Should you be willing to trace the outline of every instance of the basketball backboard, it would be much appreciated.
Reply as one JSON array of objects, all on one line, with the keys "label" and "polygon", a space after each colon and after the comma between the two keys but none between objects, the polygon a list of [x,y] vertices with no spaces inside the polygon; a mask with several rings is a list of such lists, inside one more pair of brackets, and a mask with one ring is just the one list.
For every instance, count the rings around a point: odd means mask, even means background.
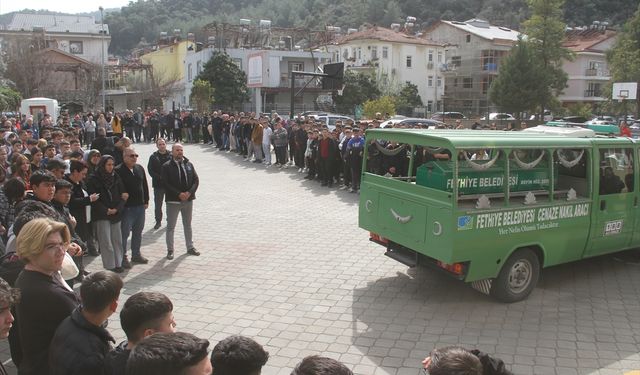
[{"label": "basketball backboard", "polygon": [[618,82],[613,84],[612,99],[620,101],[625,100],[637,100],[637,89],[638,85],[637,82]]}]

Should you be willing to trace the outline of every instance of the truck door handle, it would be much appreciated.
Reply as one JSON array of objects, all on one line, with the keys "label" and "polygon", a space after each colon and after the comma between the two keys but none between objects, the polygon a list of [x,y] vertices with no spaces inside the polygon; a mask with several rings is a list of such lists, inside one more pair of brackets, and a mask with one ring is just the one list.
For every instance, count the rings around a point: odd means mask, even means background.
[{"label": "truck door handle", "polygon": [[600,210],[603,211],[606,209],[606,202],[605,200],[601,200],[600,205]]}]

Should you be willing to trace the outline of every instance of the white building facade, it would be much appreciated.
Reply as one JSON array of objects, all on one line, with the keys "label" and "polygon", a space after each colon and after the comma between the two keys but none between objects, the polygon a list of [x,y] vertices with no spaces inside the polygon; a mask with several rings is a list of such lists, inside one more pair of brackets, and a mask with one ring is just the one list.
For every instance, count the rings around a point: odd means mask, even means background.
[{"label": "white building facade", "polygon": [[445,64],[438,66],[445,77],[445,103],[446,111],[459,111],[470,117],[482,116],[490,112],[498,112],[489,101],[489,89],[493,80],[499,73],[501,62],[518,40],[519,33],[508,28],[491,25],[486,21],[478,19],[472,19],[464,22],[452,21],[439,21],[427,30],[424,36],[434,41],[447,44],[447,58]]},{"label": "white building facade", "polygon": [[444,77],[438,68],[446,60],[444,44],[434,42],[395,30],[376,26],[372,26],[349,34],[337,39],[334,43],[325,47],[331,55],[331,62],[345,62],[345,70],[370,74],[376,79],[383,93],[397,93],[407,82],[416,85],[426,111],[425,115],[442,109],[441,99],[444,93]]},{"label": "white building facade", "polygon": [[80,58],[96,64],[106,63],[108,58],[108,49],[110,41],[110,37],[108,25],[96,23],[94,17],[86,16],[30,14],[16,13],[7,24],[1,26],[0,37],[6,42],[27,38],[39,37],[44,39],[47,43],[46,47],[58,49]]},{"label": "white building facade", "polygon": [[[276,112],[287,115],[290,110],[290,71],[318,72],[318,67],[328,62],[331,58],[328,53],[318,52],[265,49],[244,49],[234,48],[219,51],[228,54],[235,64],[247,74],[248,79],[247,83],[251,94],[251,102],[246,104],[241,110],[259,113],[264,112]],[[318,99],[329,95],[326,90],[322,90],[321,85],[317,80],[302,77],[296,79],[295,85],[297,94],[294,99],[294,111],[297,113],[318,108]],[[185,79],[181,102],[184,107],[190,106],[189,99],[193,86],[193,82],[213,55],[218,49],[210,47],[197,52],[188,53],[184,61],[185,69]]]},{"label": "white building facade", "polygon": [[580,103],[594,104],[608,100],[604,97],[603,88],[612,80],[606,56],[607,51],[611,49],[615,43],[616,37],[615,31],[600,27],[585,28],[567,30],[566,41],[562,44],[574,53],[574,59],[570,61],[563,61],[563,69],[568,75],[567,85],[559,99],[565,107]]}]

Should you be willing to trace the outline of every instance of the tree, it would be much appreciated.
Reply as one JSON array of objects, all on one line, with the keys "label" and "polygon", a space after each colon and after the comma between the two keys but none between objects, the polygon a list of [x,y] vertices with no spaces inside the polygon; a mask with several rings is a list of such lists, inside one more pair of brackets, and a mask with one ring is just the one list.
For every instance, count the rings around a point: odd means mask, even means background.
[{"label": "tree", "polygon": [[[608,60],[613,82],[640,82],[640,5],[631,19],[630,18],[624,26],[613,48],[608,52],[607,57]],[[640,106],[636,106],[636,112],[639,112]],[[611,92],[610,87],[606,91]],[[635,114],[640,115],[640,113]]]},{"label": "tree", "polygon": [[249,100],[248,90],[246,84],[247,79],[245,74],[232,60],[226,53],[220,52],[215,52],[209,61],[203,66],[203,70],[196,78],[196,80],[208,81],[215,93],[214,103],[219,106],[229,109],[236,107]]},{"label": "tree", "polygon": [[557,101],[556,96],[562,93],[567,84],[568,77],[562,68],[563,60],[573,60],[573,54],[562,45],[565,33],[566,25],[563,19],[563,10],[564,0],[527,0],[532,15],[524,24],[524,32],[527,36],[527,43],[531,45],[533,55],[542,67],[540,79],[544,89],[537,92],[539,97],[534,101],[541,114],[548,108],[553,107]]},{"label": "tree", "polygon": [[4,86],[0,88],[0,111],[12,111],[16,110],[19,106],[21,101],[21,97],[19,93],[15,90],[9,87]]},{"label": "tree", "polygon": [[395,107],[398,113],[404,115],[409,116],[413,114],[413,108],[423,106],[422,100],[418,92],[418,86],[407,82],[397,94],[395,100]]},{"label": "tree", "polygon": [[213,101],[213,90],[211,86],[210,82],[200,79],[196,79],[194,82],[190,97],[191,102],[195,104],[198,112],[204,112],[209,110],[210,106]]},{"label": "tree", "polygon": [[492,102],[499,107],[501,111],[517,114],[533,109],[537,103],[537,99],[539,95],[544,94],[547,89],[546,84],[542,78],[544,74],[543,69],[539,60],[534,54],[532,49],[526,41],[519,39],[517,45],[512,49],[510,53],[502,62],[500,69],[500,73],[492,83],[490,88],[489,95]]},{"label": "tree", "polygon": [[390,96],[383,96],[378,99],[365,101],[363,111],[365,117],[371,119],[376,118],[376,113],[395,115],[396,111],[395,103],[395,99]]},{"label": "tree", "polygon": [[353,113],[355,106],[363,104],[367,100],[377,99],[380,95],[380,90],[377,86],[375,81],[372,76],[359,73],[355,73],[347,71],[344,76],[344,84],[343,95],[334,95],[334,101],[337,111],[341,113]]}]

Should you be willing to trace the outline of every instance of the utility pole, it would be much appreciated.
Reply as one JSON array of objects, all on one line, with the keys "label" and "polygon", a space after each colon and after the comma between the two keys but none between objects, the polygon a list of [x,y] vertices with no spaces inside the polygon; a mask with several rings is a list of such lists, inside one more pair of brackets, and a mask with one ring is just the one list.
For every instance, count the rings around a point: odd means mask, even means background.
[{"label": "utility pole", "polygon": [[105,49],[104,42],[105,35],[104,24],[104,8],[100,5],[99,9],[101,16],[101,70],[102,92],[102,109],[106,114],[106,105],[105,84],[105,64],[104,47]]}]

